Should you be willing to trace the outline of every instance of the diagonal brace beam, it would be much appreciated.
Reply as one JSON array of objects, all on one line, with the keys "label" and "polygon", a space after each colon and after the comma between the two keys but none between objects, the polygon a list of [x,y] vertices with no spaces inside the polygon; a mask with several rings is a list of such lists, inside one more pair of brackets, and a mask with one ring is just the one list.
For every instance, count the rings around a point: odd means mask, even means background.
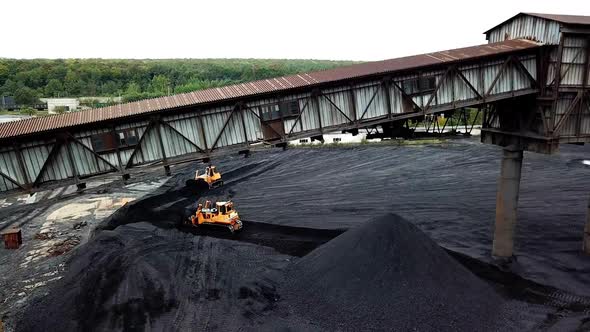
[{"label": "diagonal brace beam", "polygon": [[205,151],[195,143],[189,139],[179,131],[167,122],[162,120],[159,120],[160,124],[161,124],[172,130],[172,131],[178,135],[184,140],[194,147],[200,152],[205,153]]},{"label": "diagonal brace beam", "polygon": [[79,140],[69,133],[67,133],[68,138],[75,143],[80,146],[84,149],[89,152],[96,158],[100,160],[101,160],[107,164],[114,170],[118,170],[118,168],[109,161],[103,157],[98,154],[87,146],[81,142]]}]

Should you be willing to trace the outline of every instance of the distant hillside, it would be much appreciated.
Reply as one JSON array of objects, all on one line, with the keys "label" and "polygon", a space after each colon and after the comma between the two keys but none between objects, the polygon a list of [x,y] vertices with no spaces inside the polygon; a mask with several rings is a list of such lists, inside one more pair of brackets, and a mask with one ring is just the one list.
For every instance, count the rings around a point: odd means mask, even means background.
[{"label": "distant hillside", "polygon": [[108,60],[102,59],[82,59],[48,60],[44,59],[24,60],[0,58],[0,96],[14,96],[18,104],[33,104],[37,98],[44,97],[117,96],[122,96],[124,101],[129,101],[175,93],[179,93],[236,83],[272,77],[332,68],[353,63],[349,61],[301,60],[232,59],[185,59],[141,60],[117,59]]}]

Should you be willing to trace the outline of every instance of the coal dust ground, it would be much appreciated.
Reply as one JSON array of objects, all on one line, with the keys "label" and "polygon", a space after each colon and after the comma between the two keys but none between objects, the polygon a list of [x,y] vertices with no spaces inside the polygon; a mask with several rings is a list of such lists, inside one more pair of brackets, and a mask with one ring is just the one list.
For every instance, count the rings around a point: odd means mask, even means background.
[{"label": "coal dust ground", "polygon": [[[590,168],[582,162],[590,157],[589,147],[563,146],[560,155],[549,156],[525,153],[516,240],[517,261],[501,269],[489,263],[501,149],[467,140],[441,144],[404,147],[384,145],[290,150],[256,153],[249,158],[227,157],[213,161],[224,174],[225,186],[197,196],[183,186],[199,164],[174,169],[175,175],[149,197],[128,204],[98,226],[89,242],[77,248],[67,261],[65,276],[50,287],[47,295],[32,299],[18,317],[17,331],[272,330],[383,330],[460,331],[585,330],[590,310],[590,259],[579,251],[590,187]],[[237,237],[221,229],[196,230],[178,225],[194,206],[197,198],[233,199],[246,227]],[[451,257],[439,245],[453,252]]]}]

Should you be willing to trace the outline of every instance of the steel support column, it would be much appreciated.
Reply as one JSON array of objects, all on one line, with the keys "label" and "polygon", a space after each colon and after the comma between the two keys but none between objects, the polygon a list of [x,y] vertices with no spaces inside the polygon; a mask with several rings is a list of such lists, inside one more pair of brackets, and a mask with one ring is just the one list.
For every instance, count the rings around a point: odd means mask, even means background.
[{"label": "steel support column", "polygon": [[70,147],[71,142],[67,134],[62,134],[62,139],[64,143],[63,143],[66,149],[67,156],[70,164],[71,164],[71,168],[77,188],[78,190],[82,190],[86,188],[86,186],[85,182],[81,182],[80,179],[78,170],[71,149],[71,145]]},{"label": "steel support column", "polygon": [[14,143],[13,146],[17,158],[17,162],[20,170],[23,175],[24,182],[24,187],[28,188],[32,188],[32,184],[29,177],[25,163],[22,156],[22,152],[18,144]]},{"label": "steel support column", "polygon": [[590,198],[588,201],[586,223],[584,230],[583,241],[583,249],[586,254],[590,254]]},{"label": "steel support column", "polygon": [[316,90],[317,91],[312,92],[311,99],[311,106],[315,113],[317,117],[319,126],[319,130],[321,134],[323,134],[323,130],[321,113],[319,105],[319,98],[320,92]]},{"label": "steel support column", "polygon": [[166,177],[167,176],[171,176],[171,172],[170,167],[168,164],[168,161],[165,150],[165,146],[163,142],[161,131],[161,121],[159,118],[154,120],[155,124],[154,130],[155,130],[162,154],[162,160],[164,167]]},{"label": "steel support column", "polygon": [[523,150],[504,148],[501,164],[501,174],[498,183],[495,224],[492,255],[499,257],[510,257],[513,255],[514,243],[514,231],[517,219],[517,211],[523,154]]},{"label": "steel support column", "polygon": [[[125,181],[129,179],[130,178],[130,174],[126,172],[126,170],[124,166],[123,165],[121,156],[120,151],[120,144],[116,144],[116,152],[118,165],[119,171],[121,174],[122,179]],[[111,126],[111,131],[114,136],[118,138],[115,126]]]}]

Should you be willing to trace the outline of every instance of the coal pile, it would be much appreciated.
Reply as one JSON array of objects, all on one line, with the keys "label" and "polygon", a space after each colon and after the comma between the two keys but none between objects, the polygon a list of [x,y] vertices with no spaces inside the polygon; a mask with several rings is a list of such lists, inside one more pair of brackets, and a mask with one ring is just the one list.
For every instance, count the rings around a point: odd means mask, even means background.
[{"label": "coal pile", "polygon": [[265,275],[281,269],[288,263],[289,256],[279,255],[271,248],[233,241],[192,235],[169,229],[158,228],[148,223],[137,223],[118,227],[113,231],[103,231],[90,242],[79,248],[69,261],[67,274],[52,288],[51,292],[28,307],[17,326],[17,331],[169,331],[237,330],[258,325],[260,318],[273,309],[278,298],[274,282]]},{"label": "coal pile", "polygon": [[357,228],[352,229],[313,251],[292,266],[288,273],[289,279],[281,289],[285,294],[285,303],[291,307],[295,314],[326,329],[358,330],[437,331],[486,331],[498,329],[494,324],[505,319],[501,311],[504,301],[487,283],[479,279],[452,258],[440,247],[414,225],[393,214],[389,214],[382,217],[376,218]]}]

